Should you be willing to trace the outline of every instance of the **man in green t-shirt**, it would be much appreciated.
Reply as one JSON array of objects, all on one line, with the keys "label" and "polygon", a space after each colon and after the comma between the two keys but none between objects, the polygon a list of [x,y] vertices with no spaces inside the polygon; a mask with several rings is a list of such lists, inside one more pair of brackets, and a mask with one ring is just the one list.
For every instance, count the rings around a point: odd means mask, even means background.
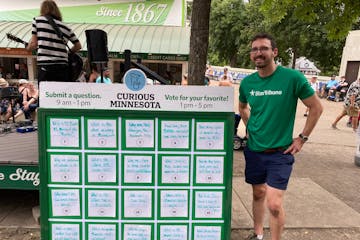
[{"label": "man in green t-shirt", "polygon": [[[250,58],[259,70],[242,80],[239,92],[239,112],[247,128],[248,136],[247,147],[244,151],[246,164],[245,175],[247,183],[252,184],[253,194],[254,234],[247,239],[263,239],[263,225],[266,206],[270,213],[270,231],[272,240],[280,240],[284,225],[285,217],[283,206],[283,198],[290,176],[294,159],[294,154],[300,151],[316,124],[322,112],[322,105],[305,77],[300,72],[275,65],[274,58],[279,54],[274,39],[268,34],[263,33],[255,35],[251,42]],[[293,139],[293,129],[298,98],[309,108],[309,114],[302,132]]]}]

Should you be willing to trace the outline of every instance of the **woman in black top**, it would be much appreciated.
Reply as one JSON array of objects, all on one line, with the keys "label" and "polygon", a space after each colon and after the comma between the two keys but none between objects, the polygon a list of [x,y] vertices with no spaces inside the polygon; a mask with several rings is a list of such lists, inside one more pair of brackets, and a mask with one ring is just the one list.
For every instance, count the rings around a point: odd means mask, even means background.
[{"label": "woman in black top", "polygon": [[40,16],[34,18],[32,25],[32,37],[26,49],[32,50],[37,49],[38,80],[38,82],[45,81],[70,81],[68,71],[68,56],[66,44],[64,42],[56,33],[53,27],[49,22],[47,17],[52,17],[55,23],[59,28],[63,35],[66,42],[71,41],[73,45],[70,52],[75,52],[81,49],[81,45],[78,39],[72,30],[62,22],[62,15],[56,3],[52,0],[44,0],[41,6]]}]

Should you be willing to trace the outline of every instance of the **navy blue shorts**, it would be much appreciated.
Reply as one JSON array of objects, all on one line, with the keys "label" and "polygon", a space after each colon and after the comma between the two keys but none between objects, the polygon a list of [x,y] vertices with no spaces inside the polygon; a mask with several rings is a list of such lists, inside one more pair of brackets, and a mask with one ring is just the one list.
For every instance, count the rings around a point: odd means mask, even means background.
[{"label": "navy blue shorts", "polygon": [[244,150],[245,159],[246,163],[245,172],[245,181],[248,183],[253,185],[266,183],[268,185],[274,188],[282,190],[286,190],[290,176],[292,171],[292,167],[294,162],[294,156],[289,153],[284,155],[283,151],[277,151],[270,153],[259,152],[255,152],[250,150],[246,147]]}]

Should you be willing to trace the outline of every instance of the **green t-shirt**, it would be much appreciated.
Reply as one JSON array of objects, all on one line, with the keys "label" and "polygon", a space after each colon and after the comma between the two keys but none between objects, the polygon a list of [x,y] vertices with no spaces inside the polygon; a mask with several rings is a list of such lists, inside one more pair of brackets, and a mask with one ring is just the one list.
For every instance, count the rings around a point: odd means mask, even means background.
[{"label": "green t-shirt", "polygon": [[305,99],[313,95],[314,91],[305,77],[298,71],[278,66],[272,75],[262,79],[257,72],[250,75],[242,80],[239,91],[239,101],[243,103],[249,103],[251,113],[247,125],[247,130],[249,134],[249,138],[247,143],[249,148],[254,151],[263,151],[270,148],[288,147],[292,142],[293,129],[298,98]]}]

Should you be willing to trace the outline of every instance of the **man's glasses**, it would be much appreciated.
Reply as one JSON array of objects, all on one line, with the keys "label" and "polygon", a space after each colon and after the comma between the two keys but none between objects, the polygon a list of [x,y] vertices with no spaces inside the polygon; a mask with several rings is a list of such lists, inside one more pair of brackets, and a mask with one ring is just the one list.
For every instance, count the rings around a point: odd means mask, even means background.
[{"label": "man's glasses", "polygon": [[271,49],[272,48],[266,47],[258,47],[260,48],[253,47],[255,48],[251,48],[250,51],[252,53],[257,53],[259,51],[262,53],[267,51]]}]

